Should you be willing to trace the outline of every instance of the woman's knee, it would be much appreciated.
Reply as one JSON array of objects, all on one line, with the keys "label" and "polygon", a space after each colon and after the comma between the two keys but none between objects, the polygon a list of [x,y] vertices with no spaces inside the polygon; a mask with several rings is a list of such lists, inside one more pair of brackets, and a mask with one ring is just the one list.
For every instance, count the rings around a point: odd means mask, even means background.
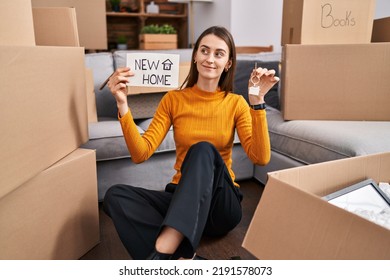
[{"label": "woman's knee", "polygon": [[116,184],[118,185],[114,185],[107,190],[104,197],[103,202],[103,208],[106,213],[110,216],[110,212],[117,206],[126,194],[127,193],[132,189],[128,186],[120,184]]},{"label": "woman's knee", "polygon": [[123,185],[117,184],[119,185],[114,185],[107,190],[103,199],[103,203],[108,202],[114,199],[118,196],[120,192],[122,192]]},{"label": "woman's knee", "polygon": [[209,159],[213,161],[219,158],[220,156],[218,151],[213,144],[210,143],[205,141],[203,141],[192,145],[188,151],[187,153],[188,157],[190,157],[194,160],[196,159],[194,158],[205,159]]}]

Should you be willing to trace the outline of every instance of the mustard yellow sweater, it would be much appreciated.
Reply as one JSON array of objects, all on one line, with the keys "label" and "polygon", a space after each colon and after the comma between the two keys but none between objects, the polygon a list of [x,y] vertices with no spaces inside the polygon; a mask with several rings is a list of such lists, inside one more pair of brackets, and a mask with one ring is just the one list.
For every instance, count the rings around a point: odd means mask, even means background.
[{"label": "mustard yellow sweater", "polygon": [[236,128],[242,147],[248,156],[255,164],[264,165],[270,161],[270,144],[265,110],[252,110],[241,95],[217,91],[211,92],[202,91],[196,86],[179,90],[169,91],[162,99],[157,109],[153,119],[147,131],[141,136],[133,120],[130,110],[123,116],[119,118],[127,145],[133,162],[140,163],[148,159],[162,142],[172,125],[176,147],[176,162],[174,166],[176,173],[172,179],[172,183],[178,183],[181,176],[180,168],[190,146],[201,141],[206,141],[211,143],[219,150],[234,183],[235,176],[232,170],[232,150],[235,130]]}]

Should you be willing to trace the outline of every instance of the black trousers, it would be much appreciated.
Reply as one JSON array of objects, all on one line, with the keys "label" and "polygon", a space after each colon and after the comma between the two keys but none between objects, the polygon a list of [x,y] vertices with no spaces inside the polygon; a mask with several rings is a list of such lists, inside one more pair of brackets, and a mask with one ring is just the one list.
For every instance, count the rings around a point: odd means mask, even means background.
[{"label": "black trousers", "polygon": [[238,188],[234,185],[226,167],[217,149],[211,144],[207,142],[199,142],[190,148],[183,162],[181,170],[182,175],[178,185],[168,184],[165,191],[156,191],[125,185],[115,185],[108,190],[104,199],[104,210],[111,217],[122,242],[133,259],[145,259],[154,248],[157,237],[164,226],[169,226],[184,234],[184,239],[175,253],[177,257],[189,258],[193,256],[203,234],[213,236],[224,235],[234,228],[240,221],[242,216],[241,202],[242,196]]}]

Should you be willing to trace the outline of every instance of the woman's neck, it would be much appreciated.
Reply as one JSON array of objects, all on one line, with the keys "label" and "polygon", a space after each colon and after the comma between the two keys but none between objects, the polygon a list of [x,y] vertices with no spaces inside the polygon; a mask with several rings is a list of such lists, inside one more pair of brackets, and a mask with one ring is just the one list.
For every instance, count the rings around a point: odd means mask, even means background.
[{"label": "woman's neck", "polygon": [[218,90],[218,81],[214,80],[212,80],[198,79],[197,84],[198,88],[204,91],[210,92],[214,92]]}]

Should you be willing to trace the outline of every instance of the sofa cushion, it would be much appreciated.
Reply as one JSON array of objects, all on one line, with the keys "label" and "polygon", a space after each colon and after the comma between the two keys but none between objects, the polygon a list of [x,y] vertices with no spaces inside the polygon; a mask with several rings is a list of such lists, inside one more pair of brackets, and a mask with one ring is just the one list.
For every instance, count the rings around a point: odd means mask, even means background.
[{"label": "sofa cushion", "polygon": [[[90,123],[88,128],[89,130],[89,139],[98,139],[110,137],[118,137],[123,136],[123,134],[120,123],[117,119],[105,118],[101,118],[98,123]],[[141,128],[137,126],[139,132],[141,133],[145,132]]]},{"label": "sofa cushion", "polygon": [[[176,148],[173,135],[173,130],[172,125],[165,138],[158,148],[157,149],[155,153],[165,152],[170,151],[174,151],[177,149]],[[142,129],[145,131],[146,131],[150,124],[152,120],[150,117],[149,119],[141,120],[137,121],[137,125]]]},{"label": "sofa cushion", "polygon": [[[101,119],[96,123],[91,123],[88,125],[89,131],[89,141],[82,146],[83,148],[92,149],[96,150],[96,157],[97,161],[102,161],[115,159],[126,158],[130,157],[123,135],[121,127],[119,122],[117,119],[113,119],[105,118],[106,119]],[[137,127],[139,132],[143,134],[143,130],[139,127]]]},{"label": "sofa cushion", "polygon": [[85,55],[85,63],[86,67],[92,69],[93,76],[94,82],[94,88],[96,99],[96,105],[97,113],[98,117],[110,117],[115,118],[117,113],[117,109],[115,99],[110,92],[107,86],[101,90],[99,89],[102,83],[112,74],[114,70],[114,66],[112,54],[113,53],[104,52],[100,53],[91,53]]},{"label": "sofa cushion", "polygon": [[[81,146],[84,148],[96,150],[96,155],[97,161],[102,161],[125,158],[130,158],[130,156],[119,121],[116,119],[105,118],[99,120],[99,122],[89,124],[89,141]],[[169,152],[175,151],[175,148],[172,127],[159,147],[157,148],[156,153]],[[138,131],[142,134],[148,127],[152,119],[145,119],[136,121]]]},{"label": "sofa cushion", "polygon": [[370,121],[318,121],[304,120],[284,121],[281,112],[273,108],[267,108],[267,114],[268,124],[271,142],[271,149],[275,151],[305,164],[311,164],[340,159],[344,158],[390,151],[390,122]]},{"label": "sofa cushion", "polygon": [[163,93],[152,93],[144,94],[128,95],[127,100],[128,98],[128,103],[132,113],[132,115],[135,120],[140,119],[152,118],[154,115],[159,103],[160,103],[161,99],[165,94],[165,92]]}]

